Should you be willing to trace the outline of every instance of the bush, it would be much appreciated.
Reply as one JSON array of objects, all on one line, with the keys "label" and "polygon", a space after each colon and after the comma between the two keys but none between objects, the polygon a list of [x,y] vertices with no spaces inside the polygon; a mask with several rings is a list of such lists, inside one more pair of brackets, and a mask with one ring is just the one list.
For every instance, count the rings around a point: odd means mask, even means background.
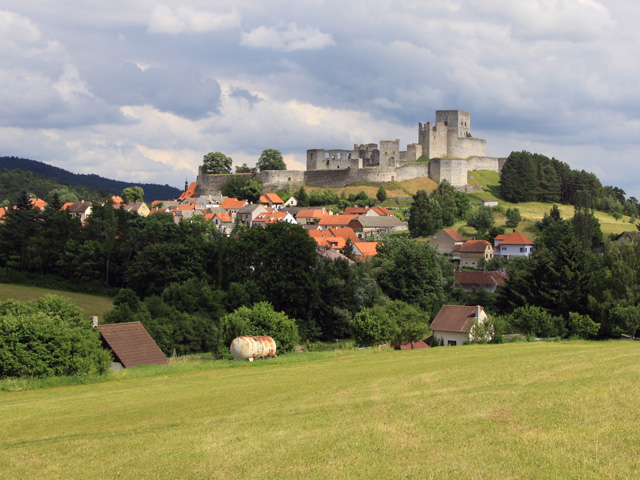
[{"label": "bush", "polygon": [[229,346],[235,337],[246,335],[261,336],[265,335],[272,337],[276,344],[278,352],[287,353],[293,351],[299,339],[298,328],[295,321],[282,312],[276,312],[269,302],[261,302],[249,307],[243,306],[237,309],[232,313],[225,316],[221,319],[222,331],[222,343],[214,349],[214,354],[219,357],[227,355]]},{"label": "bush", "polygon": [[570,334],[585,339],[591,337],[596,336],[600,328],[600,324],[595,322],[587,315],[583,315],[573,312],[569,312],[569,324]]},{"label": "bush", "polygon": [[351,323],[351,332],[355,342],[355,345],[359,347],[370,347],[379,345],[384,343],[383,336],[383,332],[379,317],[374,313],[372,309],[366,308],[355,315]]},{"label": "bush", "polygon": [[22,303],[11,300],[0,304],[0,377],[71,375],[102,374],[109,368],[111,361],[110,353],[102,348],[99,332],[92,328],[89,322],[82,319],[82,311],[68,300],[50,294],[34,302],[26,302]]}]

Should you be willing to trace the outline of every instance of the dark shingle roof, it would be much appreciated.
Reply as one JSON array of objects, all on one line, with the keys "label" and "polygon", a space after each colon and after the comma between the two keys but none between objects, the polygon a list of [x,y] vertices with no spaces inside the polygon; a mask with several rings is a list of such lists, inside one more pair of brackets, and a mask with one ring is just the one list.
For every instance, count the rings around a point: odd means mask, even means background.
[{"label": "dark shingle roof", "polygon": [[98,325],[104,341],[113,352],[117,360],[126,368],[142,365],[147,365],[166,364],[168,361],[164,354],[140,322]]},{"label": "dark shingle roof", "polygon": [[502,286],[507,278],[502,272],[498,271],[485,272],[477,271],[455,271],[455,279],[459,284],[474,285],[495,285]]},{"label": "dark shingle roof", "polygon": [[441,331],[465,333],[475,318],[476,307],[474,306],[443,305],[431,324],[431,329],[434,331]]}]

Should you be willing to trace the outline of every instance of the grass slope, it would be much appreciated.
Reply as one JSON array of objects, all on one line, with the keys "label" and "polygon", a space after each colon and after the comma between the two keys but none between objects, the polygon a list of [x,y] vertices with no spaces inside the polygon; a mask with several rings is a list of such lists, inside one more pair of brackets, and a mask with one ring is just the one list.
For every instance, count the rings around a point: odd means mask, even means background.
[{"label": "grass slope", "polygon": [[[499,187],[500,173],[489,171],[473,171],[468,173],[468,179],[469,185],[482,187],[481,190],[474,191],[471,195],[482,200],[498,200],[500,206],[505,209],[517,207],[521,212],[523,218],[522,222],[517,229],[521,231],[526,231],[533,226],[535,222],[542,219],[544,214],[549,212],[553,203],[532,202],[518,203],[514,203],[503,201],[499,195]],[[619,220],[604,212],[596,211],[595,214],[600,223],[602,231],[605,237],[612,233],[618,234],[624,231],[634,230],[635,226],[629,223],[630,217],[624,216]],[[574,217],[574,207],[569,205],[562,205],[558,204],[561,214],[565,219]],[[504,224],[504,218],[498,217],[495,222],[499,226]]]},{"label": "grass slope", "polygon": [[[210,362],[199,369],[185,369],[181,366],[134,370],[111,374],[113,380],[97,384],[0,394],[0,478],[233,478],[357,478],[636,478],[640,472],[637,403],[640,393],[640,350],[637,343],[614,341],[513,344],[395,352],[359,351],[336,354],[294,354],[274,360],[245,363]],[[211,368],[214,364],[236,368]]]},{"label": "grass slope", "polygon": [[47,294],[54,294],[69,299],[75,304],[84,310],[87,319],[92,316],[102,317],[105,313],[113,308],[112,299],[108,297],[72,292],[53,290],[45,288],[12,284],[0,284],[0,301],[4,301],[9,299],[22,300],[35,300]]}]

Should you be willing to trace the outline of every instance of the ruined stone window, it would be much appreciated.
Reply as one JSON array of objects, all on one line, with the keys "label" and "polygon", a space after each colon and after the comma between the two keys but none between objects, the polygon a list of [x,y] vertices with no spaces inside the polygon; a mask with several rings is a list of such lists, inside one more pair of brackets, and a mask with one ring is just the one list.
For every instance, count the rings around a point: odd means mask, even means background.
[{"label": "ruined stone window", "polygon": [[327,152],[325,152],[325,159],[329,159],[330,157],[329,153]]},{"label": "ruined stone window", "polygon": [[337,153],[337,156],[336,154],[337,159],[340,159],[338,160],[342,159],[342,153]]}]

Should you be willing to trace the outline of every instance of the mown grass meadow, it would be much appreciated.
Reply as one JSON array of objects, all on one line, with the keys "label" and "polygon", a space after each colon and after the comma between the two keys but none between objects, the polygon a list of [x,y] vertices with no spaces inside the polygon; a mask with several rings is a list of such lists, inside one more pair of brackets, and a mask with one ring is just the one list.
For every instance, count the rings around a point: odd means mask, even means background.
[{"label": "mown grass meadow", "polygon": [[166,367],[151,367],[111,373],[99,383],[0,393],[0,478],[356,478],[637,478],[640,473],[640,409],[640,344],[629,341],[601,342],[543,342],[443,348],[397,352],[373,350],[291,354],[272,361],[180,363]]}]

